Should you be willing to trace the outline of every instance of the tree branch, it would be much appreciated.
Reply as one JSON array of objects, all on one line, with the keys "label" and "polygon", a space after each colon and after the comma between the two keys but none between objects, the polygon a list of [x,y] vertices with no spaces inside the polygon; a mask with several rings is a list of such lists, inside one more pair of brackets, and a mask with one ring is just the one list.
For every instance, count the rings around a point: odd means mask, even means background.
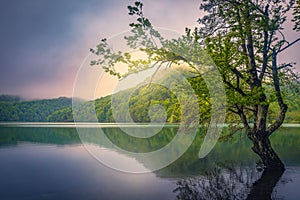
[{"label": "tree branch", "polygon": [[274,87],[277,99],[278,104],[280,108],[280,111],[278,119],[275,122],[275,123],[270,126],[267,130],[267,134],[270,135],[282,125],[285,118],[285,117],[288,107],[284,102],[281,93],[280,84],[278,75],[277,60],[277,54],[274,50],[273,53],[272,60],[273,58],[272,65],[273,79]]},{"label": "tree branch", "polygon": [[269,35],[267,30],[270,28],[268,28],[269,26],[269,5],[267,5],[265,9],[265,12],[262,14],[267,18],[264,20],[267,20],[266,26],[268,27],[264,30],[264,37],[263,54],[263,61],[262,68],[261,72],[259,76],[259,80],[262,81],[263,78],[267,67],[268,59],[268,51],[269,51],[268,47],[269,43],[268,44],[269,40]]},{"label": "tree branch", "polygon": [[247,118],[243,110],[243,106],[241,106],[241,109],[237,104],[235,105],[238,111],[238,115],[239,115],[241,119],[245,129],[246,129],[247,133],[248,133],[251,128],[250,127],[248,123]]},{"label": "tree branch", "polygon": [[278,53],[280,53],[287,49],[295,44],[300,41],[300,38],[297,39],[291,43],[290,43],[282,49],[277,52]]},{"label": "tree branch", "polygon": [[226,78],[223,74],[223,79],[224,83],[228,85],[231,89],[233,89],[237,92],[243,96],[247,96],[246,95],[243,91],[243,90],[238,87],[235,87],[233,84],[226,80]]},{"label": "tree branch", "polygon": [[282,64],[279,68],[278,66],[278,70],[280,70],[287,67],[293,67],[292,63],[288,63],[283,65]]}]

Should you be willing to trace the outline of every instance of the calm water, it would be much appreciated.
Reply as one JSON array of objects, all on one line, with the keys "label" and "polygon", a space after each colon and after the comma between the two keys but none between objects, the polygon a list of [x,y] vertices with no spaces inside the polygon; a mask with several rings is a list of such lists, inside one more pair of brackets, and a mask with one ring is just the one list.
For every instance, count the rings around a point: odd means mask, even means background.
[{"label": "calm water", "polygon": [[[225,198],[228,193],[238,199],[246,198],[251,189],[252,184],[263,174],[254,168],[259,159],[250,149],[251,145],[244,135],[240,134],[232,140],[220,141],[206,158],[199,160],[197,157],[203,138],[200,132],[197,136],[195,141],[185,154],[173,164],[161,170],[152,173],[140,174],[129,174],[116,171],[101,164],[89,154],[81,143],[75,128],[71,126],[60,125],[55,127],[49,126],[16,126],[12,125],[6,126],[1,125],[0,130],[0,199],[110,199],[175,199],[190,196],[207,198],[210,192]],[[300,187],[300,128],[283,128],[276,134],[272,136],[272,144],[286,165],[287,169],[275,187],[271,196],[275,199],[300,199]],[[157,136],[147,139],[135,139],[124,134],[118,128],[106,127],[104,131],[108,138],[119,146],[133,152],[147,152],[160,148],[172,140],[176,134],[177,128],[173,127],[164,128]],[[109,157],[114,161],[126,156],[105,146],[91,135],[89,145],[103,148],[103,156]],[[133,158],[133,164],[148,166],[141,161]],[[236,186],[228,189],[227,185]],[[220,188],[220,184],[224,186]]]}]

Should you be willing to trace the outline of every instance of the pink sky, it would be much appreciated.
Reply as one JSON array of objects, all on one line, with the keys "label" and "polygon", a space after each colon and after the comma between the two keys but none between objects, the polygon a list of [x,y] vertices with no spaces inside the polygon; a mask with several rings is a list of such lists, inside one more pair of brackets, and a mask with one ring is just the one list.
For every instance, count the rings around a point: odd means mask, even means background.
[{"label": "pink sky", "polygon": [[[8,13],[3,24],[9,36],[9,31],[13,32],[15,28],[21,33],[11,38],[2,36],[2,40],[7,42],[7,48],[2,44],[3,52],[7,53],[6,62],[0,62],[1,71],[0,90],[0,94],[11,94],[20,95],[27,98],[53,98],[61,96],[71,97],[76,74],[82,62],[89,52],[89,48],[93,47],[99,42],[101,38],[107,38],[120,33],[129,29],[128,24],[135,20],[128,13],[127,6],[135,2],[130,0],[120,1],[102,1],[91,0],[87,1],[74,1],[74,6],[67,1],[56,2],[53,8],[43,5],[35,5],[27,8],[21,5],[0,5],[1,9],[6,9]],[[173,30],[180,33],[184,33],[185,27],[197,27],[196,21],[201,15],[199,8],[201,1],[195,0],[143,0],[145,14],[151,21],[154,26]],[[299,69],[300,59],[300,45],[298,44],[281,57],[285,60],[293,60],[298,62],[297,68]],[[19,16],[27,19],[22,25],[18,24],[14,27],[10,23],[9,16],[22,11],[25,16]],[[48,23],[52,23],[52,26],[46,24],[45,28],[36,29],[37,25],[33,23],[39,17],[40,14],[42,19],[53,19]],[[288,33],[289,39],[294,39],[298,35]],[[35,33],[35,37],[25,37],[25,33],[29,35]],[[61,18],[55,19],[50,18],[57,14]],[[25,23],[33,24],[31,31],[29,24],[27,28]],[[7,54],[9,46],[12,48],[11,53]],[[46,8],[41,12],[36,12],[42,8]],[[31,0],[25,2],[30,5]],[[56,11],[61,13],[52,13],[51,11]],[[34,17],[29,18],[32,14],[35,13]],[[19,19],[15,21],[21,23]]]}]

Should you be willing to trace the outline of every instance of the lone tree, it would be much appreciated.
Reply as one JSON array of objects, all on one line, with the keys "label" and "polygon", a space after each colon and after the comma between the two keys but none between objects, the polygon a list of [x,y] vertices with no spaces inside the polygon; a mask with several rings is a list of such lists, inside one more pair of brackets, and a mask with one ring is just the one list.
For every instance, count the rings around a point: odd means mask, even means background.
[{"label": "lone tree", "polygon": [[[278,56],[300,41],[300,37],[292,42],[287,41],[285,35],[283,27],[287,21],[287,17],[289,13],[293,13],[295,22],[294,31],[299,31],[299,0],[296,5],[294,0],[287,1],[281,0],[204,0],[200,8],[208,14],[198,20],[201,26],[199,33],[205,39],[203,44],[215,62],[223,77],[223,81],[226,86],[228,102],[228,110],[232,113],[238,116],[242,123],[247,135],[253,144],[253,151],[258,154],[266,168],[284,170],[284,165],[273,149],[270,143],[269,137],[273,133],[283,124],[288,107],[284,100],[282,87],[286,87],[291,85],[298,80],[292,69],[294,63],[278,63]],[[275,120],[267,120],[270,113],[270,105],[274,102],[278,105],[279,111],[276,115]],[[249,125],[252,121],[253,126]]]},{"label": "lone tree", "polygon": [[[204,0],[200,8],[205,11],[206,15],[199,19],[200,28],[192,32],[188,28],[185,35],[177,39],[169,40],[164,39],[153,27],[148,19],[144,16],[141,2],[137,2],[132,6],[128,6],[129,14],[137,17],[137,23],[131,23],[133,36],[124,37],[131,48],[139,49],[148,55],[147,59],[133,60],[129,52],[114,52],[104,38],[96,49],[91,49],[92,53],[102,58],[92,61],[90,65],[102,65],[105,70],[111,74],[119,77],[123,76],[113,67],[119,62],[128,64],[128,73],[134,73],[155,66],[159,68],[165,63],[169,67],[180,62],[186,62],[191,68],[196,69],[193,61],[200,60],[196,57],[206,58],[202,53],[203,49],[209,54],[221,75],[226,89],[228,113],[238,120],[237,124],[241,123],[253,145],[252,149],[261,159],[266,169],[275,169],[284,172],[284,165],[272,147],[269,138],[283,123],[288,107],[284,100],[282,87],[289,87],[298,82],[298,78],[293,69],[294,63],[278,63],[278,56],[300,41],[300,37],[292,42],[287,41],[283,30],[290,12],[293,16],[294,31],[300,31],[300,2],[292,0]],[[191,82],[199,93],[199,99],[207,92],[201,78],[197,77]],[[270,104],[277,104],[279,112],[271,115]]]}]

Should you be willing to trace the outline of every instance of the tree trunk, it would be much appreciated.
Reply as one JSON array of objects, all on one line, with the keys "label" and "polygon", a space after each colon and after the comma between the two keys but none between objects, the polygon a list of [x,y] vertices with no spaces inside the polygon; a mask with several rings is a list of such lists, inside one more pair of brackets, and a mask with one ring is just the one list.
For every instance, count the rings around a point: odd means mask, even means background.
[{"label": "tree trunk", "polygon": [[279,170],[265,169],[260,179],[259,179],[253,184],[250,192],[247,197],[247,200],[271,200],[272,198],[272,193],[274,188],[278,182],[281,178],[284,172],[284,170]]},{"label": "tree trunk", "polygon": [[248,195],[247,200],[258,199],[271,200],[272,192],[278,181],[279,181],[285,170],[285,167],[283,163],[272,147],[270,142],[269,137],[265,132],[258,132],[255,134],[248,134],[248,136],[252,141],[253,145],[252,149],[261,159],[263,163],[265,168],[261,178],[254,183],[250,192]]},{"label": "tree trunk", "polygon": [[259,133],[249,136],[252,141],[253,145],[252,149],[261,159],[266,169],[278,170],[283,172],[285,169],[284,165],[280,158],[279,157],[273,149],[270,142],[269,137],[265,134],[257,134]]}]

